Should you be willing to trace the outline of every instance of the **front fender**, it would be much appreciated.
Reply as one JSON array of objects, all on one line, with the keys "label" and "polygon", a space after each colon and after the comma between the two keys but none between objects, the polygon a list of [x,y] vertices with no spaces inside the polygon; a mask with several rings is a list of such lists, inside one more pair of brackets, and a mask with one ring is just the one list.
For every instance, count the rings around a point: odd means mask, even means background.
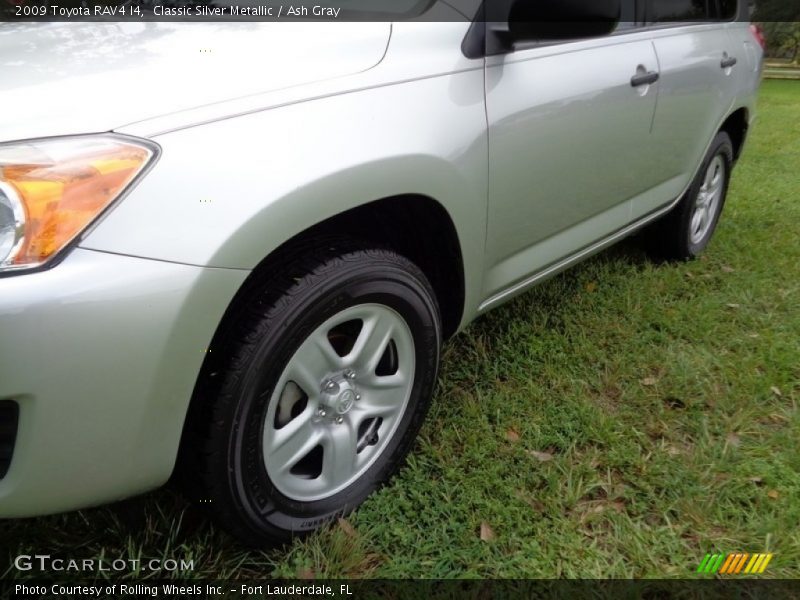
[{"label": "front fender", "polygon": [[202,266],[252,269],[282,243],[312,226],[349,209],[385,197],[407,194],[427,195],[439,201],[451,216],[461,242],[467,293],[466,309],[477,305],[485,237],[487,189],[487,156],[482,71],[475,70],[364,90],[257,112],[164,134],[155,138],[162,148],[161,160],[140,184],[80,245],[87,248]]}]

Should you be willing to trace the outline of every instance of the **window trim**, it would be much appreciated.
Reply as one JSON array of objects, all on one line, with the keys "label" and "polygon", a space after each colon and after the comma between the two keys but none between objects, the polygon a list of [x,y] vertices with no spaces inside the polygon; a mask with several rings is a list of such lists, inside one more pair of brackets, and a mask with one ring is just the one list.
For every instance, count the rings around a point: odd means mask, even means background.
[{"label": "window trim", "polygon": [[[481,4],[471,25],[462,43],[462,53],[468,58],[475,59],[512,53],[533,48],[554,46],[578,42],[593,39],[592,37],[540,42],[535,41],[523,43],[509,49],[499,49],[495,50],[488,48],[489,42],[489,32],[493,25],[503,25],[502,23],[485,21],[485,3],[492,0],[485,0]],[[642,30],[643,26],[641,8],[642,0],[622,0],[622,2],[632,5],[634,21],[625,21],[634,24],[623,29],[617,29],[604,37],[612,37],[634,33]],[[496,43],[500,42],[496,39]]]},{"label": "window trim", "polygon": [[[462,52],[467,58],[474,59],[485,58],[491,56],[506,55],[536,48],[548,47],[579,42],[595,38],[583,38],[546,42],[526,42],[509,49],[502,49],[493,50],[487,47],[489,40],[488,32],[493,24],[484,20],[484,4],[482,3],[462,43]],[[660,31],[670,29],[705,26],[706,27],[723,25],[740,21],[743,0],[736,0],[737,4],[736,12],[732,19],[712,19],[701,21],[668,21],[660,22],[648,21],[650,4],[654,0],[630,0],[635,1],[633,26],[622,29],[618,29],[604,37],[609,38],[649,31]],[[710,0],[718,14],[720,11],[719,0]]]}]

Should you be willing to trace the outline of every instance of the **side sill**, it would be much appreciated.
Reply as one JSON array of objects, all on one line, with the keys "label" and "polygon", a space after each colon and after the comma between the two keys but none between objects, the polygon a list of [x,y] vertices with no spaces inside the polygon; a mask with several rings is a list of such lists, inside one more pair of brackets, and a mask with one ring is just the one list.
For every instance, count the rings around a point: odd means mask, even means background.
[{"label": "side sill", "polygon": [[482,313],[496,307],[516,295],[524,292],[533,286],[551,277],[628,236],[648,224],[671,211],[680,202],[683,194],[671,203],[645,216],[602,239],[581,249],[576,252],[496,294],[481,303],[478,308],[478,313]]}]

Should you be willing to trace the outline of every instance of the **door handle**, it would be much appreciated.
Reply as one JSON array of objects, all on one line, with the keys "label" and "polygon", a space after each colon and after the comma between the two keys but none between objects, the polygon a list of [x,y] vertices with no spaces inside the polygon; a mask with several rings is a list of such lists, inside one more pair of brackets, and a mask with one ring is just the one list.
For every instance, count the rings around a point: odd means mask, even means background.
[{"label": "door handle", "polygon": [[649,71],[651,72],[641,73],[633,76],[631,80],[631,87],[639,87],[645,85],[649,85],[654,83],[658,81],[660,77],[659,73],[655,71]]},{"label": "door handle", "polygon": [[725,56],[722,60],[720,64],[721,68],[726,69],[730,68],[736,65],[738,61],[736,57],[731,57]]}]

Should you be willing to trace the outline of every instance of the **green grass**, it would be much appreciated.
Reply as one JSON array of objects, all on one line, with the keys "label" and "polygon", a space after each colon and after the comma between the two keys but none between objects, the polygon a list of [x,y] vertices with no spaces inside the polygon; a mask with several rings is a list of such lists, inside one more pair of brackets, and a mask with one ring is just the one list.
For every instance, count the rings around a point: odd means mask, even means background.
[{"label": "green grass", "polygon": [[[195,560],[194,577],[539,577],[690,577],[706,552],[770,551],[776,554],[765,576],[800,577],[800,418],[797,407],[800,391],[800,82],[766,81],[761,95],[760,117],[733,180],[729,202],[714,241],[702,259],[688,264],[653,264],[632,241],[604,253],[479,320],[445,347],[442,376],[429,418],[406,469],[348,520],[352,527],[337,525],[279,551],[249,552],[210,525],[201,512],[167,489],[116,505],[64,515],[2,523],[0,537],[12,556],[23,551],[75,557],[178,557]],[[483,522],[493,530],[495,538],[483,542],[479,534]]]}]

